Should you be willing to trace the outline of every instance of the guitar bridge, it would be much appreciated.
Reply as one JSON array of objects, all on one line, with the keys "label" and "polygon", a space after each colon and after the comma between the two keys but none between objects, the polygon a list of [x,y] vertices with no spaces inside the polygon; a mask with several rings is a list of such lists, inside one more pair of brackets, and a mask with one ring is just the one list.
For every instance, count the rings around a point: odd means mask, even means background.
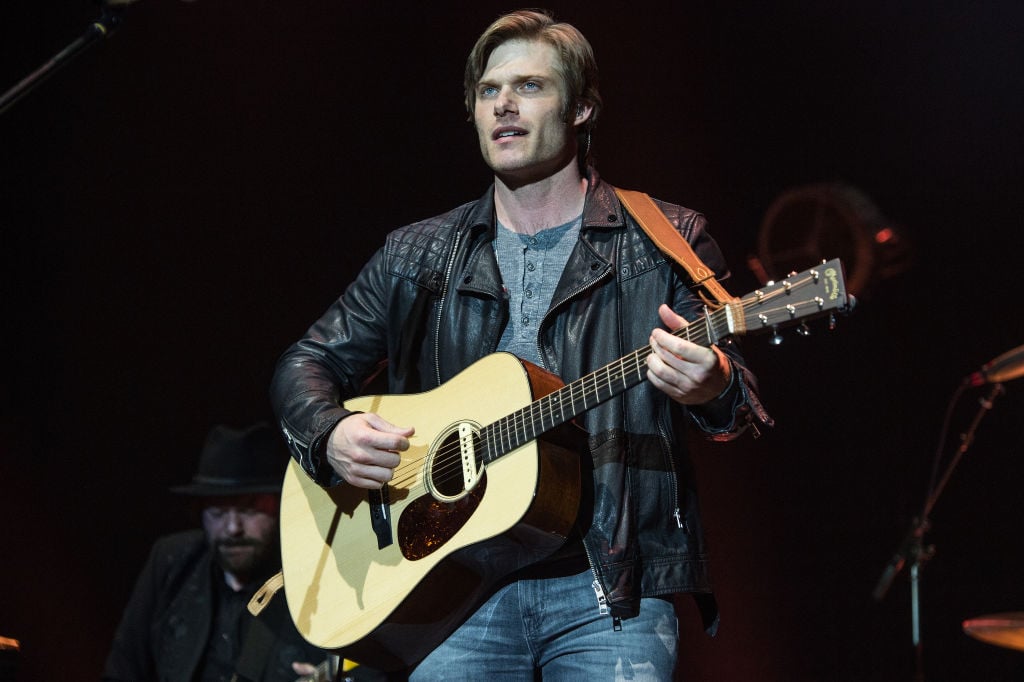
[{"label": "guitar bridge", "polygon": [[468,423],[464,422],[459,425],[459,433],[460,455],[462,464],[463,482],[464,490],[471,490],[477,483],[479,476],[479,470],[477,466],[474,439],[474,428]]}]

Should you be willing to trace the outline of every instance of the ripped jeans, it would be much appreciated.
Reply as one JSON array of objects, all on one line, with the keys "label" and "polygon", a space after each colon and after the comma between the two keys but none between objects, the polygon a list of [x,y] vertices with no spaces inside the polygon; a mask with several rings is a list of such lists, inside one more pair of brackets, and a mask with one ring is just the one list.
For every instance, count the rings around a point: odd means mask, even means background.
[{"label": "ripped jeans", "polygon": [[637,682],[668,682],[672,680],[677,656],[678,625],[672,600],[653,598],[643,599],[639,616],[621,621],[621,630],[615,630],[610,615],[601,615],[592,585],[594,575],[588,570],[564,577],[521,579],[500,589],[413,671],[409,682],[429,682],[456,680],[495,682],[533,682],[540,679],[551,682],[604,682],[631,680]]}]

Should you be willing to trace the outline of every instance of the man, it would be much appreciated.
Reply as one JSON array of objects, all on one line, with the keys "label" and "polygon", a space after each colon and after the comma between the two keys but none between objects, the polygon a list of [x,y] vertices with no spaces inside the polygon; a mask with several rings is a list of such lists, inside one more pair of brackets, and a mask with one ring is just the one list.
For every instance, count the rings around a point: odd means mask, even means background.
[{"label": "man", "polygon": [[284,601],[255,620],[245,607],[256,589],[280,568],[278,528],[279,490],[288,455],[280,438],[268,424],[257,424],[241,431],[218,425],[209,433],[201,454],[198,471],[191,483],[171,489],[192,499],[202,518],[202,529],[184,531],[157,539],[126,608],[106,664],[103,679],[129,682],[162,681],[174,682],[227,680],[281,682],[315,674],[317,666],[329,668],[328,654],[307,644],[292,625]]},{"label": "man", "polygon": [[[670,680],[676,663],[677,631],[672,594],[696,594],[709,631],[717,625],[692,469],[685,451],[684,430],[689,421],[715,439],[732,438],[749,425],[771,423],[754,394],[753,379],[730,341],[708,349],[668,333],[704,315],[697,285],[659,251],[588,162],[592,132],[602,106],[592,48],[575,28],[538,11],[519,11],[498,18],[479,39],[468,58],[465,77],[466,104],[494,182],[482,198],[442,215],[395,231],[340,298],[280,360],[270,391],[281,426],[297,460],[317,483],[389,492],[401,484],[395,469],[416,433],[417,423],[391,423],[376,413],[347,411],[341,404],[386,360],[388,393],[414,393],[436,388],[492,351],[509,351],[569,381],[582,377],[646,345],[646,382],[585,412],[575,421],[587,432],[582,464],[588,476],[575,536],[553,557],[510,576],[412,671],[412,680],[473,679]],[[714,272],[727,273],[721,254],[697,212],[660,202],[659,206]]]}]

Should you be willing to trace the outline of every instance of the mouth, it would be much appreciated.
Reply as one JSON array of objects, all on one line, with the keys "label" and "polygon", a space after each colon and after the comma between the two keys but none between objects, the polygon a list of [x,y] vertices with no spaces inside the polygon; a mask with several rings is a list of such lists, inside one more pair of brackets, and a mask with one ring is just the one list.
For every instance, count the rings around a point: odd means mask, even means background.
[{"label": "mouth", "polygon": [[510,126],[503,126],[494,130],[492,134],[492,140],[498,140],[512,138],[527,135],[527,132],[521,128]]},{"label": "mouth", "polygon": [[246,540],[233,540],[229,541],[220,541],[217,545],[218,550],[225,554],[229,554],[251,552],[257,547],[258,543]]},{"label": "mouth", "polygon": [[220,550],[223,554],[230,555],[248,553],[254,551],[254,545],[221,545]]}]

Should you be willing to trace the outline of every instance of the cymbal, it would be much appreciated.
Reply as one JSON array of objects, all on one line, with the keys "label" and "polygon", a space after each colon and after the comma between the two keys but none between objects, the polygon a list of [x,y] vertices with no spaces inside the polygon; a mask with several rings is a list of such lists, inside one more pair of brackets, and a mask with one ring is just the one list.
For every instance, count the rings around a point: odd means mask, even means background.
[{"label": "cymbal", "polygon": [[1017,650],[1024,651],[1024,612],[1006,612],[980,616],[963,621],[963,629],[965,633],[979,640],[992,644]]}]

